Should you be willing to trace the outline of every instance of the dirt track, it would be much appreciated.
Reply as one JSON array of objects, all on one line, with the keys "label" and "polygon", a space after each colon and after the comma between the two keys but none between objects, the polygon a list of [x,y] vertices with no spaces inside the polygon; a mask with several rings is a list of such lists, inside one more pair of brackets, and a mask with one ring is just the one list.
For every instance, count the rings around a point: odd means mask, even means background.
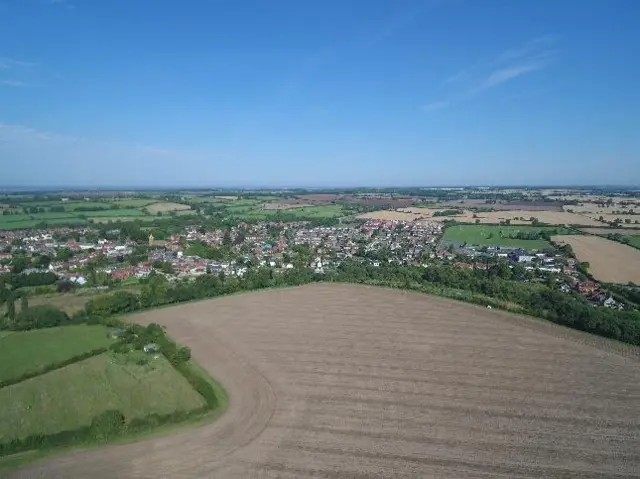
[{"label": "dirt track", "polygon": [[524,318],[419,294],[361,286],[313,285],[298,288],[250,293],[137,314],[136,321],[164,323],[172,336],[190,346],[197,361],[227,386],[231,401],[228,413],[214,423],[163,438],[78,452],[36,463],[16,473],[15,477],[71,478],[186,477],[245,478],[256,477],[313,478],[426,477],[632,477],[640,472],[640,379],[637,350],[620,347],[593,337]]}]

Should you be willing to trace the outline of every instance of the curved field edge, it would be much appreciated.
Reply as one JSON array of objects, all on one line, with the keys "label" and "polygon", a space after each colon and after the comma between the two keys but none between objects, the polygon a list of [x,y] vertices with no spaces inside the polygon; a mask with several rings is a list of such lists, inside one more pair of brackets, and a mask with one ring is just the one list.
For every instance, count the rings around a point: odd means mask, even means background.
[{"label": "curved field edge", "polygon": [[637,465],[638,419],[628,413],[640,399],[634,364],[614,354],[600,353],[601,345],[563,340],[563,329],[543,322],[544,332],[523,330],[523,317],[424,294],[388,288],[324,283],[271,291],[263,290],[238,298],[219,297],[211,300],[133,315],[134,321],[165,323],[170,337],[191,347],[197,361],[227,385],[231,398],[229,413],[212,425],[123,447],[111,446],[53,459],[18,472],[17,477],[80,477],[82,471],[92,470],[94,477],[365,477],[389,477],[392,466],[396,477],[436,476],[461,477],[470,474],[478,475],[603,477],[603,472],[619,477]]},{"label": "curved field edge", "polygon": [[[484,300],[493,307],[492,312],[502,315],[503,319],[518,322],[525,327],[557,337],[565,338],[577,343],[586,345],[625,357],[640,359],[640,347],[621,341],[601,336],[557,323],[544,318],[520,312],[522,308],[517,305],[506,305],[505,302],[492,297],[475,294],[475,298]],[[337,285],[345,287],[352,287],[373,288],[433,298],[444,301],[449,301],[453,304],[462,304],[484,311],[485,307],[464,298],[463,294],[466,290],[443,287],[438,288],[444,292],[440,294],[429,291],[422,291],[420,287],[412,288],[391,285],[387,283],[376,283],[374,279],[368,282],[322,281],[293,286],[275,286],[253,290],[239,291],[211,298],[196,299],[174,304],[167,304],[139,312],[131,313],[128,317],[185,305],[222,300],[228,297],[246,296],[261,292],[272,291],[277,291],[325,285]]]},{"label": "curved field edge", "polygon": [[189,367],[197,374],[206,380],[212,387],[218,400],[218,406],[200,415],[188,418],[180,422],[160,425],[147,430],[138,431],[115,437],[106,442],[90,442],[38,450],[28,451],[7,456],[0,457],[0,478],[6,477],[11,471],[28,465],[39,460],[50,459],[78,451],[83,451],[121,444],[129,444],[156,437],[174,434],[189,428],[193,428],[211,423],[223,416],[229,406],[229,397],[227,391],[221,383],[212,377],[194,360],[190,360]]}]

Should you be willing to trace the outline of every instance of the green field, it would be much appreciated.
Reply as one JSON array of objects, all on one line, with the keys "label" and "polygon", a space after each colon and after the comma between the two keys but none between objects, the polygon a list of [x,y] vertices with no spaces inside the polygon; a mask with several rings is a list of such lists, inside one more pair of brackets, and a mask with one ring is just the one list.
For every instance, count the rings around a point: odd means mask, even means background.
[{"label": "green field", "polygon": [[150,222],[155,220],[158,218],[155,216],[148,215],[146,216],[114,216],[90,217],[89,219],[93,220],[96,223],[119,222],[118,221],[122,222],[131,221],[137,221]]},{"label": "green field", "polygon": [[122,199],[111,201],[110,204],[116,204],[123,208],[141,208],[148,205],[158,202],[158,200],[145,198],[132,198],[130,199]]},{"label": "green field", "polygon": [[35,226],[43,222],[49,225],[81,225],[86,224],[88,220],[92,220],[96,222],[115,221],[130,221],[134,220],[151,221],[155,219],[155,215],[146,215],[141,209],[131,208],[126,208],[122,209],[106,209],[99,211],[81,211],[49,212],[29,214],[11,215],[0,215],[0,230],[11,230],[36,227]]},{"label": "green field", "polygon": [[570,232],[567,228],[543,227],[509,226],[468,225],[457,225],[448,227],[445,231],[442,240],[446,242],[450,242],[458,245],[465,244],[479,246],[489,246],[520,247],[529,250],[536,249],[540,250],[552,247],[548,241],[541,239],[517,239],[509,237],[519,232],[526,233],[531,233],[543,231],[548,231],[552,234],[566,234]]},{"label": "green field", "polygon": [[333,218],[343,216],[343,207],[340,205],[323,205],[289,209],[285,210],[268,210],[263,208],[261,202],[252,206],[238,206],[234,203],[232,207],[227,207],[224,211],[233,216],[239,219],[259,220],[276,219],[280,217],[294,217],[295,219],[316,218]]},{"label": "green field", "polygon": [[83,212],[88,217],[115,217],[136,216],[140,216],[145,214],[139,209],[130,208],[126,209],[118,209],[101,211]]},{"label": "green field", "polygon": [[107,329],[103,326],[74,325],[61,327],[23,332],[14,332],[4,337],[0,337],[0,381],[15,378],[23,374],[36,371],[41,367],[51,363],[59,362],[89,351],[103,347],[108,347],[112,340],[107,337]]},{"label": "green field", "polygon": [[[24,214],[24,218],[20,218],[16,221],[5,221],[6,216],[0,216],[0,230],[10,230],[32,228],[45,221],[48,225],[80,225],[86,223],[83,219],[76,217],[41,219],[36,218],[39,215],[31,215],[35,218],[30,218]],[[18,214],[13,217],[18,219]]]},{"label": "green field", "polygon": [[[0,442],[40,433],[47,434],[89,425],[94,417],[107,410],[116,409],[122,412],[128,420],[153,413],[164,414],[179,410],[187,411],[205,406],[204,400],[174,368],[160,355],[156,358],[137,351],[125,355],[105,353],[0,390]],[[135,364],[142,357],[149,362],[144,365]]]},{"label": "green field", "polygon": [[624,236],[624,237],[628,244],[636,248],[640,249],[640,235],[633,235],[631,236]]},{"label": "green field", "polygon": [[71,202],[59,203],[64,206],[66,211],[75,211],[76,209],[89,208],[96,208],[107,209],[107,210],[111,208],[111,204],[107,202],[89,201],[84,201],[80,202]]}]

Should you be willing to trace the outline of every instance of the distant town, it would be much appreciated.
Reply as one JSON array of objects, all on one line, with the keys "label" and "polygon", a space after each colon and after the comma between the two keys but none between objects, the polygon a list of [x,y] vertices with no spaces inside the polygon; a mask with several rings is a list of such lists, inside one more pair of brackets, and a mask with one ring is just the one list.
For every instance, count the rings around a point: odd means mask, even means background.
[{"label": "distant town", "polygon": [[[271,191],[71,192],[21,192],[0,197],[0,273],[34,278],[11,294],[29,296],[33,302],[61,305],[72,313],[95,295],[122,288],[135,291],[151,274],[160,275],[170,282],[188,281],[202,275],[245,276],[250,269],[268,268],[275,274],[298,268],[310,269],[316,276],[335,273],[346,260],[377,268],[391,264],[420,268],[447,265],[476,272],[507,268],[502,274],[521,282],[545,283],[566,294],[576,293],[594,305],[620,309],[635,309],[640,270],[640,194],[636,191],[618,191],[530,189],[439,189],[332,191]],[[61,300],[61,296],[70,294],[79,299],[72,301]]]}]

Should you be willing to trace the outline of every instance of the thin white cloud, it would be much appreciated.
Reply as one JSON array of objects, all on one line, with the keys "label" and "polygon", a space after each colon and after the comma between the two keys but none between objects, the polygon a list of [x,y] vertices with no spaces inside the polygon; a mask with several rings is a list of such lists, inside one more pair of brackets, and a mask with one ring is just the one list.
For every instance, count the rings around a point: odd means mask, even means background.
[{"label": "thin white cloud", "polygon": [[505,82],[538,70],[542,69],[545,65],[541,63],[532,63],[528,64],[523,64],[498,70],[491,73],[482,86],[484,88],[491,88]]},{"label": "thin white cloud", "polygon": [[437,101],[429,103],[423,106],[422,109],[425,111],[432,111],[444,108],[448,106],[450,102],[446,100],[442,100],[444,101]]},{"label": "thin white cloud", "polygon": [[11,70],[25,68],[30,68],[35,66],[35,64],[30,62],[23,61],[5,57],[0,57],[0,69],[7,70]]},{"label": "thin white cloud", "polygon": [[61,6],[65,7],[69,9],[75,9],[75,5],[67,0],[49,0],[49,4],[54,5]]},{"label": "thin white cloud", "polygon": [[468,100],[487,90],[532,73],[542,70],[548,66],[557,52],[551,48],[556,43],[556,36],[546,35],[529,40],[522,47],[506,50],[489,61],[479,62],[475,65],[462,69],[455,74],[444,80],[446,84],[458,85],[461,90],[444,99],[431,102],[422,109],[426,111],[431,111],[445,107],[464,100]]},{"label": "thin white cloud", "polygon": [[0,85],[12,87],[24,87],[28,86],[27,84],[21,81],[17,80],[10,79],[6,79],[4,80],[0,80]]}]

